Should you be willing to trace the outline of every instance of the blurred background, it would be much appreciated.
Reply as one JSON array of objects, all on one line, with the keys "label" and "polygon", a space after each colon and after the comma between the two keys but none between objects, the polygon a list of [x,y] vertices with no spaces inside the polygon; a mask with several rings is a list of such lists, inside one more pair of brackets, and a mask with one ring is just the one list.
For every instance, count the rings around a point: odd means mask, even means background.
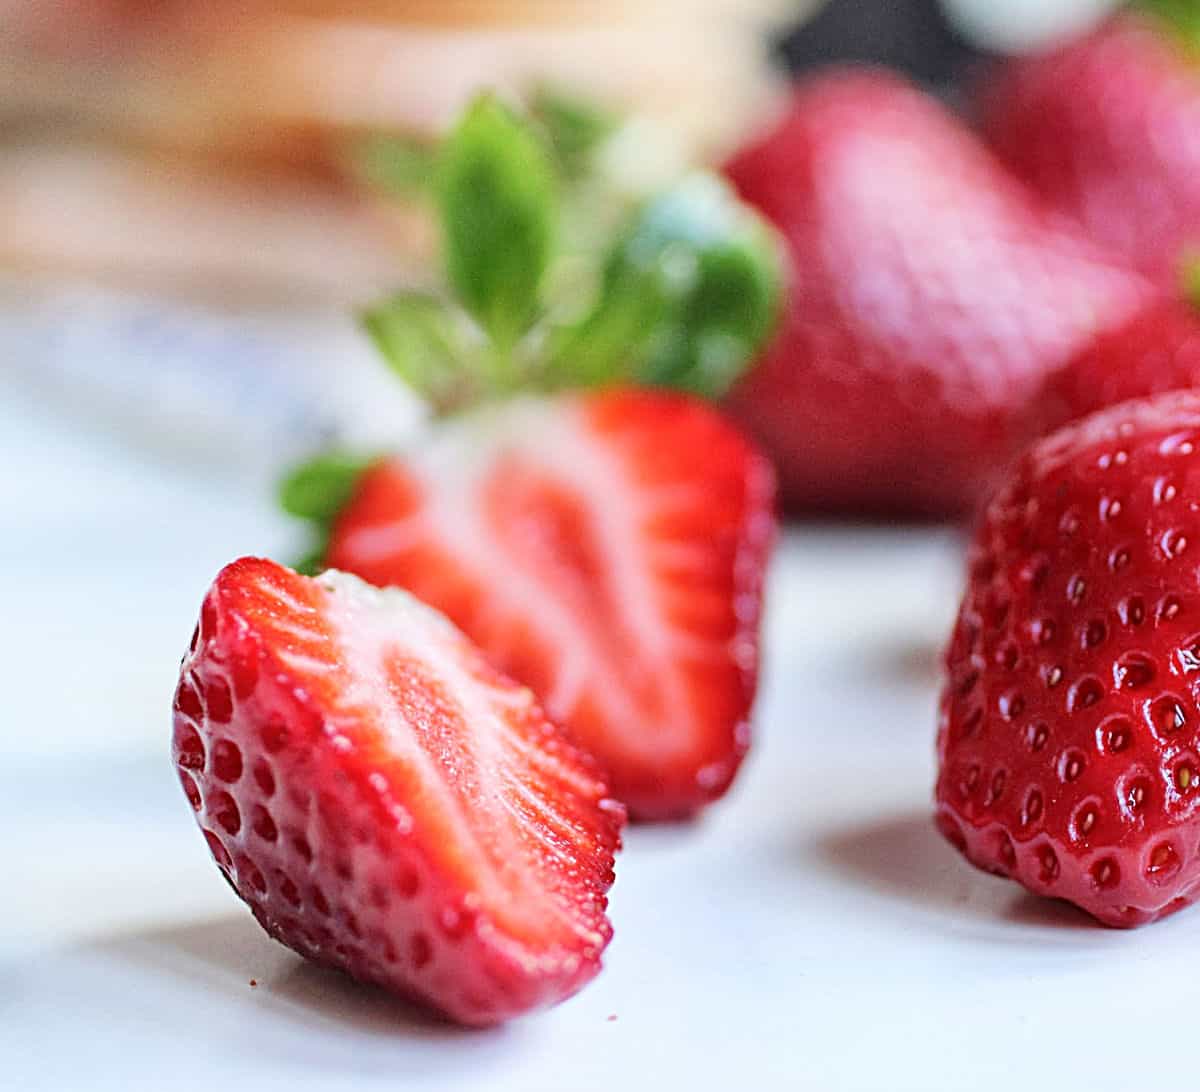
[{"label": "blurred background", "polygon": [[[421,410],[382,368],[351,319],[353,306],[428,276],[433,235],[423,210],[365,185],[357,152],[367,136],[386,132],[419,145],[434,138],[474,90],[496,86],[519,98],[550,86],[618,111],[629,120],[613,171],[644,189],[696,162],[718,162],[779,109],[790,73],[840,57],[882,61],[905,70],[946,98],[989,56],[1032,49],[1098,22],[1114,5],[1106,0],[829,0],[209,0],[0,0],[0,460],[0,560],[9,575],[10,619],[0,656],[12,680],[2,745],[11,758],[97,747],[134,750],[165,732],[166,684],[196,602],[213,571],[235,554],[253,551],[289,556],[294,532],[274,513],[270,490],[281,466],[326,442],[393,444]],[[39,731],[48,692],[70,711],[51,731]]]},{"label": "blurred background", "polygon": [[[376,184],[369,151],[381,136],[420,157],[480,88],[529,102],[548,91],[622,119],[601,163],[608,186],[644,196],[697,164],[718,166],[785,112],[791,78],[837,60],[877,62],[899,70],[970,119],[985,70],[1080,37],[1112,16],[1118,0],[0,0],[0,569],[5,574],[0,641],[0,817],[7,881],[0,905],[0,1063],[22,1088],[149,1088],[146,1052],[156,1043],[167,1087],[184,1087],[193,1063],[273,1066],[297,1079],[254,1087],[327,1088],[321,1058],[395,1088],[463,1064],[496,1088],[512,1053],[610,1061],[641,1034],[645,1058],[675,1066],[672,1044],[704,1042],[689,1071],[720,1079],[745,1057],[773,1065],[763,1041],[849,1070],[855,1088],[911,1050],[944,1065],[948,1087],[1012,1086],[1026,1064],[1029,1087],[1107,1087],[1152,1053],[1128,1049],[1140,1020],[1153,1047],[1184,1013],[1178,932],[1155,932],[1156,951],[1070,924],[961,867],[927,822],[938,654],[955,612],[963,569],[959,524],[906,524],[873,510],[871,526],[813,521],[786,531],[772,578],[759,749],[738,805],[685,848],[672,831],[646,832],[621,867],[623,912],[611,983],[631,999],[616,1025],[603,988],[496,1047],[417,1031],[411,1060],[398,1066],[391,1017],[271,951],[214,875],[168,762],[170,694],[202,595],[219,568],[244,553],[296,559],[307,543],[274,498],[282,468],[330,443],[367,451],[399,445],[424,414],[359,330],[355,310],[389,292],[437,279],[436,234],[426,202]],[[896,281],[916,268],[916,312],[960,316],[951,278],[978,222],[994,279],[959,277],[1011,304],[985,334],[1018,341],[1075,288],[1038,295],[1036,246],[1006,230],[1010,204],[985,194],[940,218],[946,259],[922,264],[932,232],[916,223]],[[1199,80],[1141,80],[1142,107],[1179,125],[1148,126],[1104,66],[1080,115],[1109,93],[1119,164],[1164,159],[1190,217],[1200,206]],[[654,979],[711,958],[716,969],[677,1006]],[[1098,220],[1149,191],[1152,215],[1171,204],[1138,171],[1131,187],[1107,190]],[[974,164],[976,135],[949,136],[919,108],[934,148]],[[712,1002],[747,996],[760,987],[777,1012],[759,1022]],[[1095,997],[1106,996],[1121,1035],[1095,1042]],[[249,991],[245,969],[274,968],[278,988]],[[905,229],[914,209],[937,185],[898,201]],[[684,894],[699,910],[688,925],[671,908]],[[901,1074],[874,1087],[939,1087]],[[902,406],[936,404],[919,383]],[[1186,10],[1192,0],[1142,0],[1154,8]],[[865,191],[869,205],[903,170]],[[660,1088],[688,1082],[669,1068]],[[958,346],[956,325],[936,344]],[[1062,1080],[1045,1064],[1060,1052]]]}]

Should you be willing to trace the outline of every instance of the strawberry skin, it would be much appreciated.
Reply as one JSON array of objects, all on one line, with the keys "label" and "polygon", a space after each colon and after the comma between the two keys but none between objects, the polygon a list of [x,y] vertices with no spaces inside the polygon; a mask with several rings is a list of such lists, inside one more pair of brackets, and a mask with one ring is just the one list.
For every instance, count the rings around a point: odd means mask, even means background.
[{"label": "strawberry skin", "polygon": [[1050,52],[1007,63],[984,88],[981,110],[988,139],[1007,164],[1055,206],[1077,218],[1093,236],[1173,292],[1179,283],[1181,255],[1200,245],[1200,67],[1166,29],[1150,19],[1130,13],[1117,16],[1098,31]]},{"label": "strawberry skin", "polygon": [[1168,298],[1146,309],[1127,322],[1095,339],[1069,365],[1050,374],[1030,413],[1031,428],[1041,432],[1117,403],[1169,391],[1200,386],[1200,318],[1192,305]]},{"label": "strawberry skin", "polygon": [[1033,891],[1069,900],[1110,926],[1131,926],[1155,920],[1192,902],[1200,889],[1200,595],[1196,579],[1196,553],[1200,545],[1200,393],[1177,392],[1115,406],[1049,435],[1026,454],[988,508],[969,556],[967,590],[948,651],[938,741],[937,820],[943,834],[980,868],[1014,878]]},{"label": "strawberry skin", "polygon": [[488,1025],[571,996],[597,973],[611,930],[604,911],[624,815],[592,768],[538,709],[528,691],[499,675],[469,641],[442,617],[397,589],[379,591],[346,574],[327,573],[314,581],[266,560],[242,559],[221,571],[206,598],[175,696],[173,753],[181,782],[218,866],[267,932],[302,955],[426,1004],[464,1025]]},{"label": "strawberry skin", "polygon": [[400,585],[444,613],[485,650],[497,668],[531,687],[550,715],[605,766],[613,792],[640,820],[686,817],[727,791],[749,743],[748,721],[756,687],[762,582],[774,530],[773,477],[769,464],[717,412],[690,398],[664,392],[615,391],[506,402],[444,424],[420,450],[382,462],[367,472],[333,530],[325,562],[379,585]]},{"label": "strawberry skin", "polygon": [[1017,445],[1028,403],[1048,372],[1067,363],[1097,334],[1130,319],[1153,293],[1147,282],[1098,253],[1078,232],[1055,221],[1000,165],[968,129],[935,101],[893,76],[870,70],[832,70],[798,85],[789,111],[774,130],[739,153],[726,167],[741,196],[775,222],[791,244],[791,301],[781,329],[759,365],[735,390],[731,404],[735,414],[775,457],[784,498],[793,509],[944,517],[969,510]]}]

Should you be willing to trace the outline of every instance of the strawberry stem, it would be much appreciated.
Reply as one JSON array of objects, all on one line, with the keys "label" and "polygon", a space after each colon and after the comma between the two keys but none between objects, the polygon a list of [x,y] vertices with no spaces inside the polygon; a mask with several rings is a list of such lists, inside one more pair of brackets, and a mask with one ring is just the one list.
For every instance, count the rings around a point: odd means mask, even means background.
[{"label": "strawberry stem", "polygon": [[[473,103],[433,158],[432,188],[440,216],[449,293],[440,297],[399,295],[366,311],[363,324],[395,372],[440,413],[456,411],[486,398],[509,396],[525,388],[544,391],[627,383],[676,388],[719,399],[752,362],[774,327],[782,296],[782,250],[772,229],[717,176],[698,170],[663,191],[629,205],[613,220],[614,200],[592,179],[573,177],[615,127],[609,118],[573,102],[541,96],[530,120],[485,94]],[[404,147],[373,147],[377,174],[406,177],[427,169],[427,154]],[[572,219],[603,227],[611,237],[577,244],[587,233],[558,230],[563,196],[571,198]],[[570,146],[569,165],[557,153]]]}]

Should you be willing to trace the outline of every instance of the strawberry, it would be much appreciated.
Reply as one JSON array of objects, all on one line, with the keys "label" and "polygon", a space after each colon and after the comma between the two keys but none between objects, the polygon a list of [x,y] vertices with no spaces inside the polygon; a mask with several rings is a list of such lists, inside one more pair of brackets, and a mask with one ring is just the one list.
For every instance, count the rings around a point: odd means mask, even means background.
[{"label": "strawberry", "polygon": [[303,955],[427,1004],[465,1025],[487,1025],[569,997],[596,974],[611,931],[604,912],[623,815],[588,761],[563,739],[525,690],[498,674],[467,639],[438,614],[397,590],[373,590],[351,576],[331,572],[314,581],[266,560],[246,558],[223,569],[207,595],[175,697],[173,752],[180,779],[217,864],[268,933]]},{"label": "strawberry", "polygon": [[1169,298],[1138,313],[1133,319],[1097,338],[1066,366],[1049,375],[1030,413],[1031,427],[1043,431],[1118,402],[1200,385],[1200,321],[1193,306]]},{"label": "strawberry", "polygon": [[791,244],[791,301],[781,331],[761,362],[733,391],[732,410],[775,456],[784,496],[793,508],[935,516],[969,509],[1018,442],[1029,401],[1048,372],[1065,364],[1098,334],[1126,322],[1155,296],[1149,284],[1096,251],[1080,234],[1057,223],[940,104],[893,76],[870,70],[833,70],[799,85],[786,115],[774,130],[740,152],[726,168],[742,197],[772,218]]},{"label": "strawberry", "polygon": [[1033,891],[1070,900],[1109,926],[1130,926],[1155,920],[1192,902],[1200,888],[1200,596],[1195,577],[1195,552],[1200,546],[1200,516],[1194,499],[1200,486],[1200,392],[1177,392],[1120,404],[1062,429],[1031,448],[988,507],[969,556],[967,590],[948,650],[938,740],[937,821],[944,835],[978,867],[1014,878]]},{"label": "strawberry", "polygon": [[1166,0],[1157,7],[1175,6],[1174,21],[1134,11],[1122,13],[1093,33],[1051,51],[1006,63],[982,89],[982,113],[987,136],[1007,165],[1057,207],[1078,218],[1095,237],[1173,291],[1178,282],[1180,257],[1200,245],[1200,90],[1200,69],[1193,46],[1200,36],[1195,4]]},{"label": "strawberry", "polygon": [[508,400],[446,421],[418,449],[375,463],[359,480],[349,502],[334,521],[324,561],[379,585],[399,585],[444,612],[485,650],[496,667],[534,689],[548,713],[605,764],[613,792],[641,820],[687,817],[727,791],[749,744],[748,720],[756,686],[762,581],[773,532],[773,476],[768,463],[715,411],[684,395],[633,390]]},{"label": "strawberry", "polygon": [[[497,667],[534,689],[549,713],[610,769],[612,789],[640,819],[688,816],[727,791],[748,745],[748,718],[755,690],[761,585],[773,528],[773,474],[768,464],[722,417],[693,398],[723,396],[774,331],[782,292],[782,248],[773,230],[716,176],[699,171],[632,205],[595,179],[580,187],[578,155],[548,157],[541,130],[487,95],[475,101],[429,160],[428,181],[441,224],[445,283],[437,294],[402,292],[365,310],[362,323],[390,367],[445,420],[434,424],[424,447],[383,458],[328,451],[292,472],[280,497],[288,512],[315,523],[318,544],[308,564],[349,570],[376,584],[403,586],[445,613],[481,646]],[[690,394],[637,392],[637,384]]]}]

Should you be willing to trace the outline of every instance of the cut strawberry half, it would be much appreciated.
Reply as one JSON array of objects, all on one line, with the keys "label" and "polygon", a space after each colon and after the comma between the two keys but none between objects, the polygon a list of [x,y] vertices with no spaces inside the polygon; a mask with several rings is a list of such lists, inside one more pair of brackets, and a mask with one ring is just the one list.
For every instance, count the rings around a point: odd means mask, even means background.
[{"label": "cut strawberry half", "polygon": [[692,399],[662,392],[618,392],[508,401],[443,424],[423,448],[368,469],[333,530],[325,562],[381,585],[401,585],[445,613],[481,646],[499,669],[533,688],[548,712],[605,765],[613,791],[638,819],[685,817],[727,791],[749,743],[748,719],[756,688],[762,580],[774,531],[774,478],[766,460],[715,411]]},{"label": "cut strawberry half", "polygon": [[604,911],[623,815],[590,764],[545,717],[528,691],[500,675],[450,622],[401,591],[373,589],[350,575],[330,572],[313,581],[265,560],[243,559],[222,570],[204,602],[201,621],[183,664],[175,701],[174,754],[182,784],[219,867],[268,933],[307,957],[422,1001],[465,1024],[486,1025],[568,997],[595,975],[611,931]]}]

